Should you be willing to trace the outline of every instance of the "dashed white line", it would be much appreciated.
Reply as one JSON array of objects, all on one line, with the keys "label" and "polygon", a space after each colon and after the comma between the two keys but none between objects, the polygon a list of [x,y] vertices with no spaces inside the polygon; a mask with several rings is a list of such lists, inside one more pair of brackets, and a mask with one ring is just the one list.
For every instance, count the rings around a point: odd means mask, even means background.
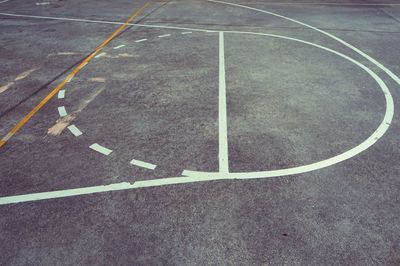
[{"label": "dashed white line", "polygon": [[82,133],[75,125],[71,125],[67,127],[72,134],[77,137],[83,134]]},{"label": "dashed white line", "polygon": [[104,52],[103,52],[99,54],[94,57],[95,58],[99,58],[107,54]]},{"label": "dashed white line", "polygon": [[162,38],[171,36],[171,34],[163,34],[165,35],[160,35],[157,37]]},{"label": "dashed white line", "polygon": [[146,37],[145,39],[136,40],[135,42],[137,43],[145,41],[147,41]]},{"label": "dashed white line", "polygon": [[123,47],[125,47],[125,45],[120,45],[113,48],[114,49],[119,49]]},{"label": "dashed white line", "polygon": [[89,146],[89,147],[94,150],[105,155],[109,155],[112,151],[112,150],[100,145],[96,143],[93,144]]},{"label": "dashed white line", "polygon": [[156,165],[142,161],[133,159],[134,160],[131,160],[130,164],[141,167],[153,170],[156,168]]},{"label": "dashed white line", "polygon": [[62,107],[58,107],[58,110],[60,117],[63,117],[67,115],[67,114],[66,110],[64,106],[60,106]]},{"label": "dashed white line", "polygon": [[63,99],[65,96],[65,90],[60,90],[58,93],[58,97],[57,95],[58,99]]},{"label": "dashed white line", "polygon": [[192,32],[181,32],[181,34],[185,35],[186,34],[192,34]]}]

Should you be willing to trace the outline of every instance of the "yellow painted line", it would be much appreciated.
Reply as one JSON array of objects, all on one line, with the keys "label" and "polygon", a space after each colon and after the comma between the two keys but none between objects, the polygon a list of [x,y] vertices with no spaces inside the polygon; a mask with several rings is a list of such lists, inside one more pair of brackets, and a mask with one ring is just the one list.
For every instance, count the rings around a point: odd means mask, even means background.
[{"label": "yellow painted line", "polygon": [[66,79],[65,79],[57,86],[37,105],[3,137],[0,141],[0,147],[4,146],[7,141],[12,137],[33,117],[49,100],[53,98],[55,94],[64,87],[66,83],[74,77],[94,56],[100,51],[123,30],[127,27],[132,20],[143,12],[149,5],[149,3],[146,3],[139,9],[133,13],[123,25],[122,25],[115,31],[99,46],[87,57],[68,75]]}]

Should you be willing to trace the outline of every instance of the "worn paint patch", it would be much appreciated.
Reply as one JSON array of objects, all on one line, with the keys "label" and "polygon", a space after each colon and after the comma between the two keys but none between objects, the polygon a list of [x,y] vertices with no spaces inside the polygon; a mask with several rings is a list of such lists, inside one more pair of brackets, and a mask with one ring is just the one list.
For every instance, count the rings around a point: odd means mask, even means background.
[{"label": "worn paint patch", "polygon": [[55,56],[63,56],[72,55],[76,55],[79,53],[73,52],[57,52],[59,53],[48,54],[48,57]]},{"label": "worn paint patch", "polygon": [[47,133],[48,135],[57,136],[61,134],[77,116],[77,114],[79,113],[75,112],[68,115],[58,119],[54,125],[50,128],[49,128]]},{"label": "worn paint patch", "polygon": [[14,81],[16,81],[21,80],[25,78],[35,71],[39,69],[40,68],[33,68],[31,69],[26,71],[17,76]]},{"label": "worn paint patch", "polygon": [[90,78],[89,81],[96,82],[104,83],[106,82],[106,78],[102,77],[92,77],[94,78]]},{"label": "worn paint patch", "polygon": [[119,56],[117,57],[135,57],[135,55],[130,54],[126,53],[122,53],[117,55]]},{"label": "worn paint patch", "polygon": [[7,84],[0,87],[0,93],[2,93],[9,89],[14,83],[15,82],[11,82]]}]

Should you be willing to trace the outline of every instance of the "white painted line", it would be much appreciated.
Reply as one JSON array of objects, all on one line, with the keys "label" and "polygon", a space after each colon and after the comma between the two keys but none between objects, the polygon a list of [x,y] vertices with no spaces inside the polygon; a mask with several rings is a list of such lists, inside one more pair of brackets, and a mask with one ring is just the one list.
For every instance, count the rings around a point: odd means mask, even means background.
[{"label": "white painted line", "polygon": [[95,58],[99,58],[107,54],[105,53],[107,52],[103,52],[95,56],[93,57]]},{"label": "white painted line", "polygon": [[67,127],[73,135],[77,137],[83,134],[82,133],[75,125],[71,125]]},{"label": "white painted line", "polygon": [[58,107],[59,116],[62,117],[66,116],[67,114],[66,110],[64,106],[60,106],[62,107]]},{"label": "white painted line", "polygon": [[224,44],[224,33],[219,31],[219,173],[229,173],[228,148],[227,125],[227,116],[226,93],[226,88],[225,67]]},{"label": "white painted line", "polygon": [[114,49],[119,49],[123,47],[125,47],[125,45],[120,45],[113,48]]},{"label": "white painted line", "polygon": [[160,38],[168,37],[172,35],[170,34],[167,34],[158,36]]},{"label": "white painted line", "polygon": [[156,168],[156,165],[142,161],[133,159],[130,163],[130,164],[145,168],[153,170]]},{"label": "white painted line", "polygon": [[186,34],[192,34],[192,32],[182,32],[181,34],[185,35]]},{"label": "white painted line", "polygon": [[361,153],[373,145],[383,136],[390,126],[394,113],[394,103],[393,98],[388,88],[381,78],[365,65],[350,57],[341,53],[326,47],[306,41],[294,38],[272,34],[250,32],[234,31],[225,31],[225,34],[248,34],[273,37],[294,41],[313,46],[337,55],[347,60],[356,65],[368,73],[378,84],[384,95],[386,103],[386,108],[384,118],[378,127],[368,138],[358,145],[345,152],[324,160],[310,164],[301,166],[284,169],[263,171],[232,173],[224,174],[185,170],[182,174],[195,178],[213,177],[217,179],[223,177],[231,179],[243,179],[266,178],[272,177],[292,175],[304,173],[320,169],[331,166],[351,158]]},{"label": "white painted line", "polygon": [[0,1],[0,5],[1,4],[5,3],[11,0],[2,0],[4,1]]},{"label": "white painted line", "polygon": [[58,99],[63,99],[65,96],[65,90],[60,90],[58,93],[58,97],[57,95]]},{"label": "white painted line", "polygon": [[[4,13],[0,12],[0,15],[14,17],[19,17],[30,18],[39,19],[56,20],[67,21],[78,22],[93,23],[104,24],[121,25],[125,24],[122,22],[110,21],[98,20],[80,19],[76,18],[54,17],[46,16],[42,16],[28,15],[22,14]],[[206,32],[208,30],[204,29],[180,27],[178,27],[161,25],[141,24],[129,23],[126,25],[142,27],[155,28],[169,29],[176,30],[185,30],[202,32]]]},{"label": "white painted line", "polygon": [[96,143],[95,143],[90,146],[89,147],[94,150],[105,155],[108,155],[113,151]]},{"label": "white painted line", "polygon": [[279,14],[264,10],[243,5],[227,2],[216,0],[208,0],[206,1],[217,3],[239,7],[260,12],[278,17],[295,23],[309,28],[319,32],[333,39],[349,48],[362,56],[374,64],[381,69],[400,85],[400,78],[376,60],[360,50],[352,45],[346,42],[340,38],[333,35],[325,31],[313,26],[285,16]]},{"label": "white painted line", "polygon": [[39,6],[44,5],[48,5],[51,3],[49,2],[37,2],[36,5]]},{"label": "white painted line", "polygon": [[136,40],[135,42],[137,43],[147,41],[146,37],[145,39]]}]

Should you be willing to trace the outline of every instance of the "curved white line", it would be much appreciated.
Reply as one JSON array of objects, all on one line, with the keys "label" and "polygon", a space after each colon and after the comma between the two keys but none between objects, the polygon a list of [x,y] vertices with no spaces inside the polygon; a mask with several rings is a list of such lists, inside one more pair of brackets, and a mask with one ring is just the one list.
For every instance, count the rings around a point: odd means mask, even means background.
[{"label": "curved white line", "polygon": [[283,176],[303,173],[327,167],[338,163],[348,159],[357,155],[370,147],[380,138],[381,138],[388,129],[392,121],[394,113],[394,104],[392,96],[388,88],[381,78],[370,69],[361,63],[350,57],[341,53],[326,47],[306,41],[290,37],[272,34],[236,31],[225,31],[225,33],[244,34],[258,35],[290,40],[309,45],[319,48],[337,55],[355,64],[368,73],[378,84],[383,91],[386,103],[386,109],[384,119],[373,134],[360,144],[353,148],[343,153],[322,161],[302,166],[284,169],[263,171],[232,173],[226,174],[195,171],[185,170],[182,175],[193,177],[204,177],[204,176],[220,178],[223,176],[228,178],[237,179],[235,178],[244,179],[261,178]]},{"label": "curved white line", "polygon": [[304,26],[308,28],[312,29],[321,33],[341,43],[347,47],[351,49],[365,58],[377,66],[387,74],[396,82],[400,85],[400,78],[376,60],[360,50],[352,45],[346,42],[340,38],[335,36],[332,34],[318,28],[310,25],[288,17],[275,13],[268,11],[243,5],[227,2],[216,0],[208,0],[206,1],[212,2],[229,5],[243,8],[260,12],[272,15]]}]

